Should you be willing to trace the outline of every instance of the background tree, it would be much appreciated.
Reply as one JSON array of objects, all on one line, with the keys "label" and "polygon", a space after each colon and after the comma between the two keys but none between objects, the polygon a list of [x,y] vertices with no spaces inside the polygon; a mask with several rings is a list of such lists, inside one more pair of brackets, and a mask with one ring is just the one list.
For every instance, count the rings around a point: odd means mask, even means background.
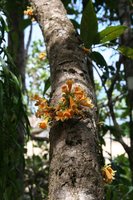
[{"label": "background tree", "polygon": [[[106,122],[102,128],[102,135],[107,133],[109,130],[113,138],[119,142],[123,147],[129,158],[129,164],[125,165],[122,161],[122,157],[125,161],[124,155],[118,158],[118,160],[114,162],[118,168],[118,173],[121,174],[118,179],[119,183],[116,183],[117,186],[106,198],[121,198],[125,199],[128,198],[130,199],[133,191],[131,184],[132,180],[130,174],[128,177],[128,169],[123,166],[130,166],[130,172],[132,175],[132,151],[133,153],[132,146],[132,132],[133,134],[132,128],[133,124],[132,115],[132,93],[133,95],[132,88],[130,86],[132,79],[132,52],[133,54],[132,47],[132,1],[117,1],[117,3],[112,1],[95,1],[94,5],[96,10],[99,21],[99,23],[111,25],[118,24],[126,25],[128,27],[122,36],[120,40],[112,40],[110,45],[106,44],[107,45],[115,47],[115,49],[118,48],[118,44],[123,46],[118,49],[122,53],[119,58],[114,52],[114,54],[111,65],[107,67],[103,73],[101,77],[101,81],[107,95],[108,103],[103,103],[101,98],[100,114],[101,121],[108,117],[111,121],[110,125]],[[130,138],[130,142],[128,145],[123,139],[125,136]],[[128,178],[123,179],[122,173],[127,174]],[[116,62],[113,61],[116,59]],[[125,184],[127,185],[125,188]]]},{"label": "background tree", "polygon": [[[22,87],[21,81],[19,81],[21,74],[18,73],[19,69],[15,64],[21,63],[23,65],[22,61],[23,55],[19,54],[20,48],[23,52],[23,45],[19,46],[19,45],[23,39],[23,34],[21,35],[22,31],[18,27],[18,22],[16,26],[11,25],[16,18],[10,15],[15,7],[17,12],[18,5],[16,5],[14,0],[11,5],[9,1],[0,1],[0,10],[2,15],[0,18],[0,42],[1,46],[0,57],[0,106],[0,122],[1,126],[0,137],[1,137],[0,142],[1,150],[0,163],[0,173],[1,177],[0,182],[0,199],[21,199],[23,195],[24,189],[23,179],[24,169],[24,134],[28,132],[28,119],[26,115],[26,110],[23,104],[22,95]],[[9,43],[9,48],[7,51],[5,40],[4,41],[6,31],[9,31],[10,38]],[[22,18],[23,8],[20,14],[17,18],[20,23],[19,17]],[[4,19],[6,14],[9,24],[6,24]],[[10,17],[10,23],[9,20],[9,15]]]}]

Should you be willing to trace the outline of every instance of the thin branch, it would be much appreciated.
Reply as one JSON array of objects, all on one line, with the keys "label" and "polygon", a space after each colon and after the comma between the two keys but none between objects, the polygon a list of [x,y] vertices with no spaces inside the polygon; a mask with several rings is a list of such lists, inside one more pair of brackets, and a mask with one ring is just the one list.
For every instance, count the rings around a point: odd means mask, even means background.
[{"label": "thin branch", "polygon": [[35,128],[31,130],[30,136],[32,140],[39,141],[44,141],[49,142],[49,138],[45,136],[46,137],[42,136],[37,136],[43,132],[43,130],[39,128]]},{"label": "thin branch", "polygon": [[26,56],[27,59],[28,50],[30,45],[32,34],[33,26],[31,22],[31,24],[29,33],[28,40],[26,46],[25,52]]},{"label": "thin branch", "polygon": [[37,141],[44,141],[49,142],[49,138],[47,137],[40,137],[39,135],[39,137],[32,135],[30,135],[31,139]]},{"label": "thin branch", "polygon": [[105,85],[105,83],[104,85],[100,74],[96,66],[94,64],[93,66],[95,69],[98,75],[101,80],[102,86],[103,86],[106,93],[107,93],[107,89]]},{"label": "thin branch", "polygon": [[[118,101],[122,100],[123,99],[125,94],[127,93],[124,92],[120,94],[113,98],[112,101],[113,104],[117,102]],[[105,107],[109,106],[108,105],[108,103],[106,104],[104,104],[104,102],[100,103],[98,105],[100,108]]]},{"label": "thin branch", "polygon": [[112,91],[113,93],[114,87],[115,86],[117,79],[118,81],[119,73],[121,64],[120,60],[119,63],[118,61],[116,65],[117,67],[116,74],[114,75],[110,88],[108,90],[108,95],[111,96],[112,96]]},{"label": "thin branch", "polygon": [[130,151],[131,148],[124,142],[122,138],[119,138],[118,142],[122,145],[127,154],[129,155]]},{"label": "thin branch", "polygon": [[118,66],[117,71],[116,76],[115,76],[111,86],[111,89],[107,90],[106,85],[105,87],[105,83],[104,85],[103,82],[99,72],[97,68],[93,65],[100,78],[105,91],[108,99],[108,104],[107,104],[110,111],[110,115],[112,119],[114,126],[116,130],[116,134],[114,135],[116,140],[121,143],[121,144],[127,153],[128,153],[130,148],[123,140],[121,136],[122,131],[116,119],[116,117],[114,111],[114,107],[112,98],[112,94],[113,90],[116,80],[117,76],[118,78],[118,73],[120,68],[120,64],[119,67]]}]

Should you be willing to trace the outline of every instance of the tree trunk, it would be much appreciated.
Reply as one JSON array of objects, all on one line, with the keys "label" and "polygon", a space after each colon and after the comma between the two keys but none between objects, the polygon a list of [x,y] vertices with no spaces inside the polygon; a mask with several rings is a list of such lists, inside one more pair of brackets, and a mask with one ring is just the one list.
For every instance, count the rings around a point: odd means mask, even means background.
[{"label": "tree trunk", "polygon": [[[20,1],[14,0],[12,1],[7,1],[6,4],[7,16],[7,20],[9,28],[8,37],[8,51],[13,61],[13,65],[10,65],[10,69],[18,78],[21,77],[22,83],[22,87],[23,91],[25,88],[25,59],[24,40],[24,31],[22,25],[23,19],[24,1],[18,2]],[[16,169],[13,170],[16,172],[16,179],[18,179],[21,185],[20,189],[17,193],[21,196],[23,196],[24,188],[23,181],[24,183],[24,159],[23,155],[24,141],[24,128],[22,122],[24,119],[22,118],[17,128],[18,135],[17,133],[15,140],[17,141],[18,145],[20,145],[19,150],[14,145],[14,149],[11,151],[19,151],[19,153],[15,159],[20,161],[16,165]],[[9,63],[11,62],[10,60]]]},{"label": "tree trunk", "polygon": [[[130,135],[130,151],[128,152],[130,165],[132,176],[132,185],[133,183],[133,154],[132,156],[133,148],[133,60],[130,59],[124,56],[123,57],[122,59],[123,61],[125,73],[125,76],[127,84],[128,94],[128,102],[130,121],[129,125]],[[131,10],[130,1],[124,0],[119,0],[118,7],[118,14],[120,21],[120,22],[122,25],[126,25],[128,28],[122,36],[120,41],[120,45],[121,45],[133,48],[133,32],[131,28],[132,24],[131,22],[131,18],[130,13],[131,15]]]},{"label": "tree trunk", "polygon": [[[52,200],[103,200],[103,185],[100,167],[100,163],[99,142],[97,132],[97,126],[95,116],[95,109],[91,109],[86,115],[85,119],[72,119],[63,123],[59,122],[54,124],[50,132],[50,164],[49,187],[49,199]],[[36,10],[36,16],[45,37],[46,44],[49,62],[50,62],[52,95],[51,103],[56,105],[60,97],[61,91],[61,87],[67,79],[72,79],[83,88],[85,89],[88,95],[94,103],[94,94],[88,72],[85,54],[79,46],[79,41],[75,33],[73,26],[66,16],[66,12],[61,1],[59,0],[32,0],[33,5]]]},{"label": "tree trunk", "polygon": [[[11,56],[16,66],[17,71],[13,72],[17,75],[19,74],[21,76],[23,89],[25,89],[25,57],[24,40],[24,36],[23,23],[23,19],[24,1],[19,2],[19,1],[14,0],[12,3],[12,1],[8,1],[7,4],[8,15],[7,17],[9,29],[8,36],[8,49]],[[12,71],[14,70],[13,68]]]}]

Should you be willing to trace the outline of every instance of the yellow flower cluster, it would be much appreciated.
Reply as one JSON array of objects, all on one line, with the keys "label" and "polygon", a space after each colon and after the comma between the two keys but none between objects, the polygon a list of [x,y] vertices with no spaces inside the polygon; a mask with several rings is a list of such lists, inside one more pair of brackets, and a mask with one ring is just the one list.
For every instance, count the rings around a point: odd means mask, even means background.
[{"label": "yellow flower cluster", "polygon": [[26,15],[30,17],[32,21],[35,21],[35,18],[32,16],[34,16],[34,12],[32,7],[28,6],[27,5],[27,10],[24,10],[24,15]]},{"label": "yellow flower cluster", "polygon": [[33,8],[29,6],[27,6],[27,10],[24,10],[24,15],[27,15],[31,17],[33,16]]},{"label": "yellow flower cluster", "polygon": [[46,58],[46,52],[41,52],[38,57],[40,60],[45,60]]},{"label": "yellow flower cluster", "polygon": [[102,173],[104,182],[107,183],[111,183],[115,178],[114,179],[116,171],[114,171],[111,167],[111,165],[105,165],[102,169]]},{"label": "yellow flower cluster", "polygon": [[39,126],[44,129],[47,128],[48,124],[53,121],[64,121],[70,119],[76,115],[84,116],[83,115],[83,111],[85,108],[85,107],[89,108],[93,108],[94,106],[84,90],[79,86],[73,86],[74,81],[72,80],[67,80],[65,85],[62,86],[62,96],[57,105],[52,107],[53,106],[49,106],[47,101],[37,95],[35,95],[33,99],[36,100],[36,104],[34,105],[38,106],[38,109],[36,113],[36,117],[43,118],[43,120],[40,124]]}]

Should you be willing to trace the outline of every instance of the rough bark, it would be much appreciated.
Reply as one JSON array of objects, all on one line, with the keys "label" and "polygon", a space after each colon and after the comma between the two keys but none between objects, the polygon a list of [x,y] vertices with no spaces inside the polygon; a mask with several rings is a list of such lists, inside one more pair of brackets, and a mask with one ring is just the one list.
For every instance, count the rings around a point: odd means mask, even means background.
[{"label": "rough bark", "polygon": [[[49,200],[99,200],[103,199],[103,186],[100,167],[100,161],[99,144],[95,116],[95,109],[87,113],[85,119],[72,119],[62,123],[57,123],[52,126],[50,133],[50,164],[49,187]],[[87,93],[94,103],[94,95],[88,72],[86,60],[84,53],[79,46],[79,41],[75,33],[73,26],[66,16],[66,12],[60,0],[32,0],[33,6],[36,11],[36,16],[45,37],[48,57],[50,64],[51,76],[52,96],[51,103],[56,104],[60,97],[62,84],[64,84],[67,79],[72,79],[88,92]]]},{"label": "rough bark", "polygon": [[[122,58],[124,66],[126,82],[127,82],[128,96],[129,115],[130,119],[130,150],[131,151],[127,152],[129,157],[130,166],[132,174],[132,184],[133,182],[133,145],[133,60],[126,58],[128,57],[123,56]],[[122,45],[133,48],[133,32],[131,28],[132,25],[131,20],[131,9],[130,2],[126,0],[119,0],[118,3],[118,14],[120,21],[120,22],[122,25],[126,25],[128,28],[122,36],[120,41],[120,45]]]}]

